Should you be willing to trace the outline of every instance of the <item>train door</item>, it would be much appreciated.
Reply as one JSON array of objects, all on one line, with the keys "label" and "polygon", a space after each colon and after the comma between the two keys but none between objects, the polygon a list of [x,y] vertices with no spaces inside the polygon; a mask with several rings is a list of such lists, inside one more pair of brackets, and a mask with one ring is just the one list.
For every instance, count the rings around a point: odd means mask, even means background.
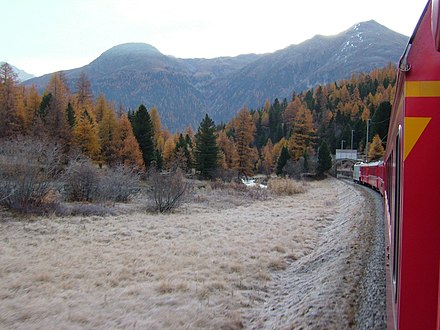
[{"label": "train door", "polygon": [[399,251],[400,239],[401,206],[401,170],[402,166],[401,157],[401,127],[399,124],[398,132],[396,136],[395,153],[395,166],[394,170],[395,182],[393,198],[394,214],[393,225],[394,229],[393,234],[394,238],[393,251],[393,262],[392,275],[394,294],[394,301],[397,302],[398,295],[399,275],[399,261],[400,255]]}]

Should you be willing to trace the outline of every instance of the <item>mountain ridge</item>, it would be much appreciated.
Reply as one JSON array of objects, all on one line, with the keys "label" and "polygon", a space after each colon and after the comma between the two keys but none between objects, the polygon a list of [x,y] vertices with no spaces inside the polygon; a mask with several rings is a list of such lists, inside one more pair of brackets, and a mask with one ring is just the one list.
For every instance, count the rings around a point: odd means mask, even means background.
[{"label": "mountain ridge", "polygon": [[[266,99],[289,98],[293,91],[298,92],[314,86],[349,77],[353,73],[368,72],[377,67],[383,67],[392,62],[396,64],[409,38],[389,29],[373,20],[352,25],[349,29],[332,36],[317,35],[299,44],[291,45],[272,53],[260,54],[245,54],[233,57],[220,57],[212,59],[196,58],[184,59],[162,54],[158,49],[151,45],[142,43],[128,43],[114,46],[87,65],[81,68],[64,71],[69,87],[73,89],[75,79],[84,71],[92,83],[92,89],[96,97],[102,93],[109,99],[133,109],[143,102],[148,108],[156,106],[165,125],[171,130],[183,128],[188,125],[196,127],[206,112],[217,122],[229,120],[239,110],[245,106],[252,108],[262,107]],[[41,92],[50,78],[50,74],[24,82],[28,85],[34,84]]]},{"label": "mountain ridge", "polygon": [[[34,78],[36,78],[36,76],[25,71],[9,63],[8,63],[11,67],[17,76],[17,79],[21,82]],[[8,62],[5,61],[0,61],[0,65],[1,65]]]}]

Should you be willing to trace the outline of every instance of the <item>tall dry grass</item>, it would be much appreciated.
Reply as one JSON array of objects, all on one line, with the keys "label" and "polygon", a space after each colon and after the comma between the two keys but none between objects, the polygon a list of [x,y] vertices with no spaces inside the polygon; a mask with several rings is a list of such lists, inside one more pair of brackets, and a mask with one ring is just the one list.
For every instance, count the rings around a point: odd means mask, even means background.
[{"label": "tall dry grass", "polygon": [[273,193],[277,195],[291,196],[296,194],[305,193],[307,190],[307,184],[303,181],[299,181],[288,178],[273,178],[268,181],[268,190]]},{"label": "tall dry grass", "polygon": [[315,196],[336,195],[333,191],[329,191],[324,182],[310,184],[310,191],[292,198],[284,197],[253,201],[248,199],[246,189],[199,188],[200,201],[185,204],[178,212],[167,214],[145,213],[145,209],[116,216],[85,216],[40,218],[36,221],[23,223],[11,221],[0,223],[0,328],[90,328],[97,329],[120,328],[147,329],[237,329],[249,326],[248,311],[266,301],[270,284],[277,272],[281,272],[311,252],[318,241],[318,234],[325,224],[315,219],[325,219],[335,206],[321,208],[323,201]]}]

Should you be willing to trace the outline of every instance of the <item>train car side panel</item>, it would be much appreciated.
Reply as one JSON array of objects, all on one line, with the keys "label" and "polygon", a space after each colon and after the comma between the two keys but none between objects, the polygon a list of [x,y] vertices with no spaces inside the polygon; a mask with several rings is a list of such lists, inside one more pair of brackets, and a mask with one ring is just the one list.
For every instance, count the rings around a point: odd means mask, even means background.
[{"label": "train car side panel", "polygon": [[391,117],[386,154],[387,187],[385,192],[387,228],[387,241],[390,257],[387,269],[389,287],[387,299],[390,320],[389,327],[403,329],[437,329],[439,316],[439,303],[440,217],[438,213],[438,206],[440,202],[440,177],[437,173],[440,162],[439,146],[440,142],[440,55],[435,48],[431,28],[431,3],[429,2],[411,39],[401,63],[395,100]]}]

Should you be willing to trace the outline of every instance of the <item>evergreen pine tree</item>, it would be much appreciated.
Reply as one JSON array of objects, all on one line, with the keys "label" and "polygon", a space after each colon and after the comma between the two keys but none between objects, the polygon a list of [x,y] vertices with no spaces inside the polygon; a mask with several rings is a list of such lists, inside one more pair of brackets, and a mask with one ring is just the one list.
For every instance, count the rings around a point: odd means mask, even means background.
[{"label": "evergreen pine tree", "polygon": [[50,93],[48,93],[43,96],[39,107],[38,114],[40,118],[44,121],[49,109],[51,101],[52,101],[52,94]]},{"label": "evergreen pine tree", "polygon": [[332,160],[329,148],[326,142],[324,140],[319,147],[318,156],[318,160],[317,171],[319,175],[321,175],[326,171],[330,169],[332,165]]},{"label": "evergreen pine tree", "polygon": [[153,128],[150,116],[145,106],[142,103],[133,115],[132,120],[133,132],[139,145],[140,149],[142,153],[142,157],[144,161],[145,167],[148,168],[152,162],[156,160],[155,153],[153,138]]},{"label": "evergreen pine tree", "polygon": [[386,143],[386,139],[388,132],[389,123],[391,112],[392,106],[390,102],[386,101],[380,104],[372,117],[371,124],[371,136],[378,134],[381,139]]},{"label": "evergreen pine tree", "polygon": [[162,171],[163,169],[163,157],[161,151],[158,149],[156,149],[156,164],[157,170]]},{"label": "evergreen pine tree", "polygon": [[196,141],[195,150],[196,169],[200,172],[201,176],[208,178],[212,178],[214,173],[218,166],[219,152],[219,148],[217,144],[216,139],[215,133],[216,129],[215,125],[212,119],[206,114],[205,117],[200,124],[197,134],[195,136]]},{"label": "evergreen pine tree", "polygon": [[[75,124],[75,117],[74,110],[70,102],[69,102],[66,110],[66,114],[68,123],[71,128],[73,128]],[[50,95],[52,94],[47,94]]]},{"label": "evergreen pine tree", "polygon": [[259,112],[259,116],[257,121],[256,123],[255,144],[258,149],[261,149],[265,144],[267,140],[267,138],[264,133],[262,125],[262,114],[263,113]]},{"label": "evergreen pine tree", "polygon": [[303,169],[304,172],[308,172],[309,170],[309,156],[307,152],[308,151],[306,151],[303,156],[304,160]]},{"label": "evergreen pine tree", "polygon": [[273,142],[274,143],[278,142],[283,136],[282,119],[281,114],[282,116],[282,109],[278,99],[276,98],[274,101],[273,105],[270,107],[269,112],[269,123],[270,137]]},{"label": "evergreen pine tree", "polygon": [[187,148],[191,149],[193,148],[193,144],[191,138],[189,134],[187,134],[185,135],[185,139],[187,146]]},{"label": "evergreen pine tree", "polygon": [[287,162],[290,158],[289,151],[288,153],[288,148],[285,146],[283,146],[279,157],[277,163],[276,169],[276,173],[277,175],[281,175],[282,173],[282,171]]},{"label": "evergreen pine tree", "polygon": [[71,143],[72,136],[72,132],[67,120],[66,113],[69,97],[69,92],[66,80],[64,75],[61,71],[53,74],[50,80],[46,86],[46,93],[52,95],[50,98],[43,121],[45,125],[44,130],[53,138],[59,140],[65,148],[68,148]]}]

